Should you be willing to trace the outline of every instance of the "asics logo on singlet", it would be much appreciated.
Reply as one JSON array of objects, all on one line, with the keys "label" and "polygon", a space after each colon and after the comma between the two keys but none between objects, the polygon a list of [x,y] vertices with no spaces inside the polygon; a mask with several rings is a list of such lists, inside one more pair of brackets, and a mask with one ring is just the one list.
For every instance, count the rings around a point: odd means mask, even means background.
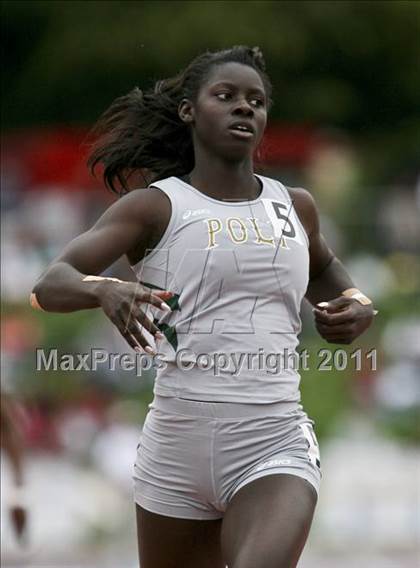
[{"label": "asics logo on singlet", "polygon": [[256,469],[256,471],[260,471],[267,468],[272,467],[284,465],[290,465],[292,460],[285,458],[281,459],[273,459],[265,462],[259,465]]},{"label": "asics logo on singlet", "polygon": [[185,220],[191,217],[194,217],[198,215],[205,214],[209,214],[211,210],[207,209],[196,209],[194,210],[188,209],[186,210],[185,210],[182,216],[182,219]]}]

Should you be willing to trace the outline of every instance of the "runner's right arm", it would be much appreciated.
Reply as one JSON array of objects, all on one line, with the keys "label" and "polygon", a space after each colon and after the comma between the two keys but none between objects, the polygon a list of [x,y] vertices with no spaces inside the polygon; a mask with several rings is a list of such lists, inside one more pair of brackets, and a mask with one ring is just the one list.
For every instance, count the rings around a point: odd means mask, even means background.
[{"label": "runner's right arm", "polygon": [[130,345],[135,349],[139,344],[144,348],[148,345],[140,332],[139,323],[154,334],[160,332],[140,308],[139,304],[145,302],[165,310],[164,300],[171,297],[171,293],[166,291],[154,291],[132,282],[120,282],[107,279],[97,280],[93,279],[83,280],[88,276],[98,276],[125,253],[133,264],[159,241],[169,221],[170,215],[170,204],[168,198],[158,189],[150,188],[146,190],[135,190],[114,203],[101,217],[92,228],[69,243],[62,252],[49,266],[37,282],[33,290],[36,301],[41,309],[54,312],[70,312],[78,310],[101,307],[105,313],[118,328]]}]

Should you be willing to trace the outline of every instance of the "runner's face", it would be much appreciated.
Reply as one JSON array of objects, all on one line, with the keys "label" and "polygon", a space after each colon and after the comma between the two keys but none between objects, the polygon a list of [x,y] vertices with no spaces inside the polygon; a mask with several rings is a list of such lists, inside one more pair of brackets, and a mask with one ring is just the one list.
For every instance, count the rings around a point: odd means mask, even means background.
[{"label": "runner's face", "polygon": [[226,63],[213,67],[204,83],[201,87],[191,112],[193,117],[192,125],[196,144],[200,144],[224,158],[239,159],[252,155],[262,138],[267,120],[267,106],[266,95],[263,82],[258,72],[249,66],[237,63]]}]

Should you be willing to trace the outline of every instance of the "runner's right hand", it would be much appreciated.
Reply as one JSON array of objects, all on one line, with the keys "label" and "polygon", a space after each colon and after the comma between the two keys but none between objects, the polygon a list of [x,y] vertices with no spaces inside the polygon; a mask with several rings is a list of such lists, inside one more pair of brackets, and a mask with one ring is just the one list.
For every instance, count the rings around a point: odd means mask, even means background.
[{"label": "runner's right hand", "polygon": [[161,290],[153,290],[145,287],[138,283],[108,280],[104,280],[101,284],[98,296],[100,304],[105,314],[117,328],[129,345],[137,351],[143,350],[147,353],[155,354],[142,332],[143,327],[157,339],[163,339],[163,335],[147,314],[147,305],[143,308],[143,304],[149,304],[168,312],[171,308],[164,302],[172,297],[172,292]]}]

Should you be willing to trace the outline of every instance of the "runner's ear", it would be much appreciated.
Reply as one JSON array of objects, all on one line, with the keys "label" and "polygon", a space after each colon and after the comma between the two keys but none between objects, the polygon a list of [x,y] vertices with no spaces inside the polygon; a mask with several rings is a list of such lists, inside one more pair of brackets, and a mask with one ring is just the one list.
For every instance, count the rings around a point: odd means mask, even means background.
[{"label": "runner's ear", "polygon": [[194,108],[192,102],[187,99],[183,98],[185,99],[182,99],[178,107],[178,114],[180,118],[184,123],[188,124],[192,124],[194,121]]}]

